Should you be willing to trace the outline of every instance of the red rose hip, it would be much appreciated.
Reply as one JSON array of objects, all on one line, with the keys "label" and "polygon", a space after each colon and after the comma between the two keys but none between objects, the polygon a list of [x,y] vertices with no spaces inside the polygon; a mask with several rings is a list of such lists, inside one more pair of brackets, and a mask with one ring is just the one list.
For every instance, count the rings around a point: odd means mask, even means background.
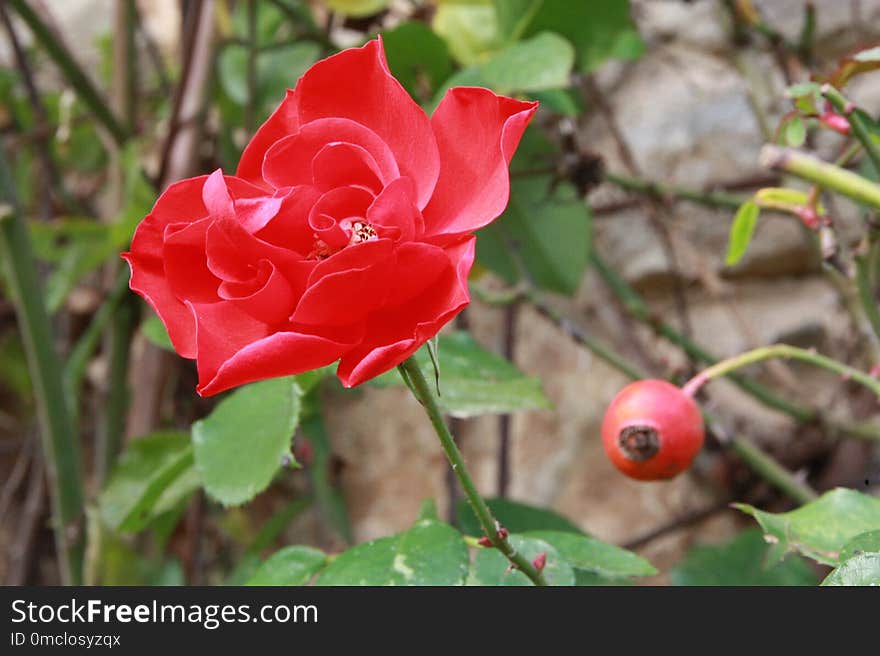
[{"label": "red rose hip", "polygon": [[704,429],[702,415],[696,403],[678,387],[664,380],[641,380],[628,385],[615,397],[605,413],[602,426],[602,439],[604,448],[612,463],[626,475],[639,480],[660,480],[673,478],[688,467],[701,448],[704,441]]}]

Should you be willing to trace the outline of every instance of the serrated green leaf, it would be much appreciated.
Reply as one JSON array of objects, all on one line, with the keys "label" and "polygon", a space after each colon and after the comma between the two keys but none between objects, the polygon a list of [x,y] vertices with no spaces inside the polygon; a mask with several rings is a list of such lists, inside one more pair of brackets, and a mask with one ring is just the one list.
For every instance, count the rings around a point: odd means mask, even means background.
[{"label": "serrated green leaf", "polygon": [[857,555],[850,558],[830,573],[826,579],[822,582],[821,586],[880,586],[880,553],[872,552]]},{"label": "serrated green leaf", "polygon": [[752,238],[756,227],[760,212],[759,205],[750,199],[741,205],[735,216],[730,230],[727,254],[725,260],[726,266],[731,266],[739,262],[745,253]]},{"label": "serrated green leaf", "polygon": [[[534,584],[520,571],[510,569],[510,561],[495,548],[482,548],[477,551],[467,581],[468,586],[529,586]],[[542,574],[549,585],[560,586],[573,586],[575,582],[574,570],[560,555],[552,545],[540,539],[521,535],[510,535],[509,540],[514,549],[532,562],[541,552],[546,553],[546,564]]]},{"label": "serrated green leaf", "polygon": [[672,569],[670,576],[673,584],[683,586],[765,586],[816,585],[816,576],[804,560],[794,554],[780,562],[768,562],[768,546],[759,530],[750,529],[741,533],[728,542],[718,545],[692,547],[683,559]]},{"label": "serrated green leaf", "polygon": [[[455,417],[470,417],[484,414],[505,413],[529,409],[548,408],[549,404],[538,379],[526,376],[513,365],[501,357],[484,349],[468,333],[459,331],[439,336],[442,372],[442,395],[436,398],[445,413]],[[393,370],[371,381],[373,386],[399,385],[402,381],[398,370]],[[417,351],[416,358],[425,375],[430,375],[432,365],[427,349]],[[437,394],[432,385],[432,394]]]},{"label": "serrated green leaf", "polygon": [[796,551],[821,563],[833,566],[837,565],[841,549],[852,539],[864,532],[875,530],[880,524],[880,499],[845,488],[837,488],[824,494],[818,499],[790,512],[776,514],[763,511],[747,504],[734,504],[735,507],[752,516],[758,521],[772,545],[773,556],[780,557],[789,551]]},{"label": "serrated green leaf", "polygon": [[311,547],[298,545],[283,548],[273,554],[258,567],[256,571],[245,585],[250,586],[299,586],[304,585],[325,565],[326,557],[323,552]]},{"label": "serrated green leaf", "polygon": [[157,516],[175,506],[195,490],[199,484],[198,475],[194,467],[192,447],[187,435],[182,433],[156,433],[133,441],[120,457],[99,497],[99,511],[105,526],[120,532],[130,532],[142,530]]},{"label": "serrated green leaf", "polygon": [[462,585],[467,575],[469,555],[461,534],[447,524],[429,519],[418,520],[409,530],[398,534],[358,545],[336,557],[321,574],[316,585]]},{"label": "serrated green leaf", "polygon": [[552,32],[543,32],[525,41],[515,43],[495,54],[482,65],[482,72],[488,82],[497,92],[506,94],[564,88],[568,86],[575,55],[574,48],[566,39]]},{"label": "serrated green leaf", "polygon": [[299,420],[301,390],[293,378],[287,377],[258,382],[237,389],[224,399],[207,418],[197,421],[192,428],[195,458],[206,492],[225,505],[237,505],[248,501],[267,487],[285,460],[293,458],[290,452],[291,439]]},{"label": "serrated green leaf", "polygon": [[610,578],[649,576],[657,573],[656,569],[645,559],[627,550],[578,533],[555,531],[531,531],[523,534],[527,537],[540,539],[550,544],[558,551],[561,558],[574,568],[595,573],[600,576]]},{"label": "serrated green leaf", "polygon": [[850,558],[868,552],[880,552],[880,529],[859,534],[847,542],[840,551],[839,562],[843,563]]},{"label": "serrated green leaf", "polygon": [[806,139],[806,128],[804,120],[799,116],[794,116],[784,125],[784,141],[788,146],[798,148],[802,146]]},{"label": "serrated green leaf", "polygon": [[[570,532],[576,534],[585,535],[579,527],[563,516],[549,509],[541,508],[504,498],[491,498],[486,501],[492,513],[508,531],[519,534],[536,531]],[[467,501],[462,499],[457,503],[456,510],[458,520],[461,530],[468,535],[478,536],[483,534],[482,528]]]}]

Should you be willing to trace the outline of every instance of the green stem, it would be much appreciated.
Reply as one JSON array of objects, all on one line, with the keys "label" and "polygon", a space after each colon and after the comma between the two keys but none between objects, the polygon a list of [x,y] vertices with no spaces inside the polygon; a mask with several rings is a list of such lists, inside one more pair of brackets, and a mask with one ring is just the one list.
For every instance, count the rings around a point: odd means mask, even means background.
[{"label": "green stem", "polygon": [[817,498],[818,494],[814,490],[794,476],[777,462],[750,441],[740,437],[735,437],[729,443],[729,448],[733,451],[755,471],[763,478],[771,483],[790,497],[802,503],[807,503]]},{"label": "green stem", "polygon": [[830,102],[837,112],[846,117],[852,129],[853,134],[863,147],[878,174],[880,174],[880,149],[871,137],[870,131],[862,115],[854,110],[853,104],[849,101],[836,89],[829,84],[824,84],[821,89],[822,95]]},{"label": "green stem", "polygon": [[763,147],[760,154],[760,162],[765,167],[786,172],[853,199],[880,208],[880,187],[859,175],[813,156],[799,151],[767,144]]},{"label": "green stem", "polygon": [[725,376],[738,369],[762,361],[779,358],[803,361],[836,373],[861,384],[880,397],[880,381],[866,373],[808,349],[804,349],[784,344],[777,344],[755,349],[717,363],[696,375],[682,387],[682,391],[692,397],[704,384],[713,379]]},{"label": "green stem", "polygon": [[442,413],[414,355],[398,366],[402,375],[409,380],[411,390],[416,398],[423,406],[432,424],[446,455],[485,534],[496,548],[509,560],[512,566],[520,570],[536,585],[548,585],[543,574],[535,568],[531,562],[513,548],[507,538],[502,536],[499,531],[500,525],[493,516],[488,506],[479,493],[466,467],[462,456],[447,426]]},{"label": "green stem", "polygon": [[610,172],[605,172],[604,177],[607,181],[625,190],[638,193],[658,199],[671,198],[688,201],[714,209],[738,209],[745,199],[734,195],[715,192],[703,192],[676,186],[665,185],[651,181]]},{"label": "green stem", "polygon": [[878,302],[871,284],[870,267],[873,253],[878,249],[877,244],[872,243],[869,248],[867,253],[855,256],[856,272],[856,280],[859,297],[866,316],[876,336],[880,339],[880,308],[878,308]]},{"label": "green stem", "polygon": [[59,358],[53,346],[50,324],[26,226],[17,209],[11,178],[5,159],[0,155],[0,253],[26,352],[33,386],[53,508],[55,541],[62,579],[65,584],[77,584],[81,577],[82,555],[80,535],[83,510],[83,491],[79,447],[74,425],[71,421],[61,379]]},{"label": "green stem", "polygon": [[103,125],[118,144],[124,143],[128,135],[126,130],[116,117],[105,100],[64,45],[25,0],[5,0],[28,26],[36,39],[54,62],[62,71],[80,99]]}]

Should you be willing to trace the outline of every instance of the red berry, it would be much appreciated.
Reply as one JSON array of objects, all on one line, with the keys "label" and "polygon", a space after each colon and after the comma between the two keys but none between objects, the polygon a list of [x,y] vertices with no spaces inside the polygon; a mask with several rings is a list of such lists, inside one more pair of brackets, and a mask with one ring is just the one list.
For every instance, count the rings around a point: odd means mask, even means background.
[{"label": "red berry", "polygon": [[659,480],[672,478],[687,468],[700,450],[704,441],[704,427],[701,413],[696,403],[679,388],[664,380],[643,380],[632,383],[619,392],[607,409],[602,423],[602,439],[605,450],[613,464],[626,475],[639,480]]}]

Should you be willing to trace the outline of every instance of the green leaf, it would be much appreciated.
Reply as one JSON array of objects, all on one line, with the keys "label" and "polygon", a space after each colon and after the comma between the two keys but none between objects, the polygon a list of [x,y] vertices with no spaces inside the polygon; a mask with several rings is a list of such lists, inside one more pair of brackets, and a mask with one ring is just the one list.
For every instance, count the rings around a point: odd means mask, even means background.
[{"label": "green leaf", "polygon": [[636,59],[644,53],[645,47],[630,17],[630,4],[628,0],[591,0],[587,2],[574,2],[570,0],[544,0],[536,11],[522,35],[526,37],[545,31],[555,32],[567,38],[576,48],[578,66],[581,72],[590,73],[608,59]]},{"label": "green leaf", "polygon": [[503,42],[508,43],[519,40],[536,13],[542,6],[544,0],[493,0],[496,16],[498,33]]},{"label": "green leaf", "polygon": [[357,17],[371,16],[385,9],[389,5],[389,0],[325,0],[328,7],[335,12],[348,16]]},{"label": "green leaf", "polygon": [[851,557],[830,573],[826,579],[822,582],[821,586],[880,586],[880,553],[870,552]]},{"label": "green leaf", "polygon": [[111,529],[122,532],[141,531],[158,515],[172,508],[194,491],[199,485],[198,475],[194,467],[192,447],[187,435],[180,433],[156,433],[133,441],[119,459],[99,497],[99,509],[102,520]]},{"label": "green leaf", "polygon": [[523,534],[527,537],[540,539],[550,544],[558,551],[561,558],[574,568],[591,572],[603,577],[612,578],[648,576],[658,573],[656,569],[645,559],[625,549],[602,542],[594,538],[572,532],[552,531],[532,531]]},{"label": "green leaf", "polygon": [[742,204],[735,215],[730,231],[727,254],[725,260],[726,266],[731,266],[739,262],[745,253],[753,236],[761,208],[752,199]]},{"label": "green leaf", "polygon": [[293,457],[290,451],[291,439],[299,419],[301,391],[294,379],[287,377],[258,382],[239,388],[221,401],[208,417],[195,423],[192,428],[195,458],[206,492],[225,505],[237,505],[247,501],[267,487],[284,461]]},{"label": "green leaf", "polygon": [[[495,548],[481,548],[477,552],[466,583],[471,586],[529,586],[534,584],[520,571],[510,569],[510,564],[506,557]],[[531,561],[543,551],[546,555],[546,563],[543,574],[548,584],[558,586],[573,586],[575,582],[574,570],[560,555],[552,545],[540,539],[519,535],[510,535],[509,540],[513,548]]]},{"label": "green leaf", "polygon": [[766,539],[771,543],[774,556],[779,557],[790,551],[796,551],[821,563],[833,566],[837,565],[840,552],[849,541],[864,532],[875,530],[880,524],[880,499],[845,488],[837,488],[824,494],[818,499],[790,512],[776,514],[763,511],[746,504],[734,504],[735,507],[754,517],[767,535]]},{"label": "green leaf", "polygon": [[151,314],[141,323],[141,329],[145,337],[153,344],[169,351],[174,352],[175,350],[164,325],[157,315]]},{"label": "green leaf", "polygon": [[433,30],[445,40],[452,55],[462,66],[467,67],[481,63],[492,52],[498,49],[501,45],[497,30],[496,14],[490,0],[478,0],[474,2],[462,3],[452,3],[446,2],[438,6],[431,24]]},{"label": "green leaf", "polygon": [[494,55],[482,65],[483,74],[493,88],[500,93],[506,94],[569,87],[569,80],[575,57],[574,49],[568,41],[555,33],[544,32],[525,41],[517,42]]},{"label": "green leaf", "polygon": [[252,586],[297,586],[304,585],[325,565],[326,557],[322,551],[306,546],[290,546],[281,549],[273,554],[261,564],[245,585]]},{"label": "green leaf", "polygon": [[821,85],[814,82],[807,82],[790,85],[785,91],[785,95],[790,98],[795,99],[820,93]]},{"label": "green leaf", "polygon": [[[513,533],[524,533],[534,531],[566,532],[583,535],[583,531],[568,519],[549,509],[532,506],[504,498],[491,498],[486,500],[492,513],[507,530]],[[468,502],[462,499],[457,502],[456,511],[460,527],[463,533],[470,535],[478,536],[483,534],[482,529]]]},{"label": "green leaf", "polygon": [[418,520],[409,530],[398,534],[358,545],[336,557],[317,579],[317,585],[463,585],[468,569],[469,555],[461,534],[447,524],[429,519]]},{"label": "green leaf", "polygon": [[799,116],[795,116],[786,122],[784,129],[784,138],[785,142],[788,146],[797,148],[803,145],[806,139],[806,128],[804,120]]},{"label": "green leaf", "polygon": [[421,505],[419,509],[418,516],[418,520],[426,519],[435,520],[439,520],[438,512],[435,501],[432,499],[426,499]]},{"label": "green leaf", "polygon": [[771,586],[816,585],[816,577],[805,561],[796,556],[791,556],[780,562],[767,563],[768,547],[759,530],[750,529],[741,533],[727,543],[711,546],[696,546],[690,549],[684,558],[673,569],[670,574],[673,584],[684,586]]},{"label": "green leaf", "polygon": [[880,529],[859,534],[847,542],[840,551],[839,562],[843,563],[850,558],[868,552],[880,552]]},{"label": "green leaf", "polygon": [[477,258],[479,263],[514,284],[524,274],[539,288],[568,295],[575,293],[580,286],[590,253],[592,237],[592,219],[588,208],[570,183],[556,181],[548,174],[536,175],[527,173],[536,169],[546,169],[549,161],[558,155],[558,150],[536,129],[527,129],[512,163],[511,198],[505,214],[478,233]]},{"label": "green leaf", "polygon": [[261,527],[230,574],[227,580],[227,585],[242,585],[250,579],[260,564],[260,554],[275,541],[296,517],[312,505],[309,499],[294,499],[272,515]]},{"label": "green leaf", "polygon": [[453,63],[445,41],[422,22],[408,22],[382,34],[387,61],[393,74],[415,99],[428,99],[453,72]]},{"label": "green leaf", "polygon": [[[443,375],[442,382],[442,395],[436,398],[444,412],[455,417],[468,417],[486,414],[515,412],[521,410],[549,407],[549,402],[543,392],[540,381],[536,378],[526,376],[505,359],[484,349],[466,332],[460,331],[439,336],[439,347]],[[400,384],[402,380],[398,371],[393,370],[373,380],[372,385],[379,386]],[[416,358],[423,372],[428,376],[432,366],[427,349],[417,351]]]},{"label": "green leaf", "polygon": [[[290,86],[319,58],[321,53],[320,46],[314,42],[302,41],[296,43],[264,49],[258,53],[256,61],[257,84],[255,103],[267,116],[269,111],[283,96],[286,88]],[[249,98],[247,71],[248,71],[249,47],[237,44],[229,44],[222,49],[218,58],[218,77],[223,90],[231,100],[241,106],[247,105]]]}]

